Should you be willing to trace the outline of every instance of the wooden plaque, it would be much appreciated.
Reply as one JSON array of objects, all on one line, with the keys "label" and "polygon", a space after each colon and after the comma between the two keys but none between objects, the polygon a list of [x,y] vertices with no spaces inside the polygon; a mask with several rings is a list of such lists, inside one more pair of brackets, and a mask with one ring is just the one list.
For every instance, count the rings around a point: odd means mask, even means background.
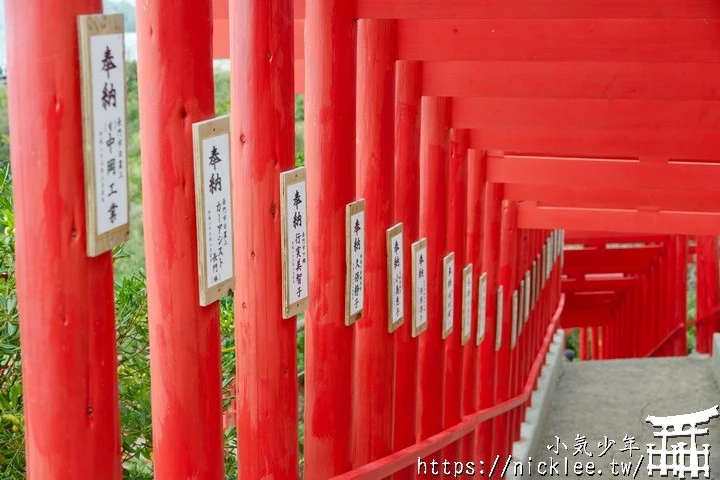
[{"label": "wooden plaque", "polygon": [[484,338],[486,329],[487,301],[487,273],[483,272],[479,279],[478,306],[478,324],[476,336],[476,344],[480,345]]},{"label": "wooden plaque", "polygon": [[86,241],[87,255],[93,258],[129,240],[129,176],[127,153],[125,64],[123,14],[106,15],[82,15],[77,18],[79,43],[82,105],[84,173],[86,209]]},{"label": "wooden plaque", "polygon": [[462,274],[462,283],[463,287],[462,294],[463,301],[462,302],[462,335],[461,344],[464,345],[470,340],[471,334],[471,327],[472,291],[472,274],[473,268],[472,264],[469,264],[464,267]]},{"label": "wooden plaque", "polygon": [[308,266],[307,205],[306,173],[304,167],[300,167],[280,174],[281,214],[281,233],[283,276],[283,318],[290,318],[305,310],[307,306],[309,290]]},{"label": "wooden plaque", "polygon": [[496,352],[500,349],[502,341],[502,334],[503,326],[502,328],[503,318],[503,287],[502,285],[498,287],[496,301],[497,308],[496,317],[496,329],[495,350]]},{"label": "wooden plaque", "polygon": [[534,310],[537,299],[537,260],[534,260],[532,265],[531,272],[531,278],[530,299],[530,310]]},{"label": "wooden plaque", "polygon": [[523,278],[520,282],[520,287],[518,290],[518,337],[522,332],[523,327],[525,324],[525,289],[527,288],[525,285],[525,279]]},{"label": "wooden plaque", "polygon": [[393,332],[403,323],[404,319],[404,256],[403,223],[399,223],[386,230],[387,266],[388,310],[388,331]]},{"label": "wooden plaque", "polygon": [[525,274],[524,285],[525,286],[524,293],[524,297],[523,304],[524,308],[523,315],[523,323],[526,323],[528,321],[531,308],[530,305],[530,296],[531,288],[530,270],[528,269]]},{"label": "wooden plaque", "polygon": [[447,338],[453,330],[454,314],[454,291],[455,287],[454,283],[455,277],[455,254],[452,252],[446,255],[443,259],[443,317],[442,339]]},{"label": "wooden plaque", "polygon": [[365,237],[365,200],[361,199],[346,205],[346,274],[345,311],[345,322],[347,326],[351,325],[361,317],[364,309]]},{"label": "wooden plaque", "polygon": [[232,206],[232,185],[230,143],[230,123],[228,115],[192,124],[194,156],[195,190],[199,285],[199,301],[201,306],[206,306],[224,297],[234,286],[233,240],[234,236]]},{"label": "wooden plaque", "polygon": [[427,239],[423,238],[413,243],[411,248],[412,254],[412,336],[416,337],[427,329],[428,325],[427,302],[427,297],[428,293],[427,286]]}]

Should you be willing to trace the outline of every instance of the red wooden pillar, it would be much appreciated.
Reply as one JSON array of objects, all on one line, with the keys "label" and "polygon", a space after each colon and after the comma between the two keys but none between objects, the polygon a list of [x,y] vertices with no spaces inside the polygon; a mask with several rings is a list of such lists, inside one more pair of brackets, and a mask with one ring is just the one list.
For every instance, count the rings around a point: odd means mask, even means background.
[{"label": "red wooden pillar", "polygon": [[600,326],[596,327],[597,337],[597,360],[601,360],[605,359],[604,351],[605,347],[603,333],[604,335],[604,328]]},{"label": "red wooden pillar", "polygon": [[356,192],[358,198],[366,198],[365,223],[365,296],[363,317],[355,324],[355,391],[359,393],[354,396],[353,464],[356,468],[392,453],[393,404],[392,400],[393,380],[393,337],[388,333],[387,264],[386,229],[392,226],[393,216],[394,140],[394,104],[395,22],[387,20],[360,20],[358,26],[357,131]]},{"label": "red wooden pillar", "polygon": [[[471,333],[469,341],[463,348],[463,382],[462,413],[466,415],[476,412],[479,407],[479,392],[482,370],[479,361],[479,350],[476,341],[478,322],[478,297],[479,279],[482,272],[482,255],[481,246],[483,241],[482,220],[482,212],[485,181],[485,160],[483,155],[475,149],[469,149],[467,155],[467,221],[465,249],[465,257],[467,262],[472,262],[473,268],[472,293],[472,303],[470,310]],[[462,456],[464,462],[475,460],[477,446],[475,433],[464,437],[462,444]]]},{"label": "red wooden pillar", "polygon": [[[462,410],[462,352],[461,348],[462,332],[462,274],[465,263],[465,249],[467,194],[467,153],[469,134],[467,130],[452,129],[450,133],[450,152],[448,164],[447,214],[448,218],[446,253],[455,252],[454,289],[453,330],[444,341],[445,357],[444,382],[443,390],[445,395],[443,425],[446,430],[460,422]],[[443,458],[452,459],[460,459],[460,442],[458,441],[443,450]]]},{"label": "red wooden pillar", "polygon": [[[512,295],[516,287],[514,262],[516,251],[517,219],[517,205],[513,202],[504,201],[502,209],[502,220],[500,238],[499,275],[499,285],[503,287],[502,322],[500,327],[502,331],[500,348],[497,354],[497,364],[495,380],[495,404],[501,403],[509,399],[511,382],[509,381],[510,369],[512,317]],[[509,417],[508,412],[494,418],[493,437],[494,451],[501,455],[509,454],[509,440],[507,432]]]},{"label": "red wooden pillar", "polygon": [[717,237],[704,236],[697,238],[697,316],[699,320],[696,331],[696,346],[698,353],[711,353],[712,345],[712,335],[716,330],[716,316],[710,313],[717,305],[719,296],[718,287],[718,242]]},{"label": "red wooden pillar", "polygon": [[211,1],[184,2],[180,0],[147,3],[137,10],[139,56],[138,73],[141,135],[144,214],[150,341],[154,463],[156,480],[199,477],[210,479],[224,479],[219,316],[218,303],[202,309],[199,305],[193,157],[192,124],[214,116]]},{"label": "red wooden pillar", "polygon": [[682,324],[684,328],[675,336],[674,345],[674,354],[680,356],[685,356],[687,353],[687,237],[683,236],[675,236],[676,248],[675,257],[674,261],[676,265],[677,274],[673,290],[673,294],[676,299],[674,321],[677,324]]},{"label": "red wooden pillar", "polygon": [[579,351],[578,358],[581,362],[587,360],[587,347],[588,343],[587,334],[587,328],[583,327],[580,327],[579,346]]},{"label": "red wooden pillar", "polygon": [[[412,282],[410,268],[412,259],[411,252],[411,244],[418,238],[419,168],[421,79],[422,62],[412,61],[397,61],[396,66],[396,88],[394,200],[395,220],[403,223],[404,241],[404,264],[406,268],[404,278],[404,303],[405,321],[395,333],[394,419],[393,450],[397,451],[415,443],[417,390],[417,342],[412,336],[412,299],[411,290]],[[416,468],[412,466],[394,475],[395,480],[410,480],[415,478]]]},{"label": "red wooden pillar", "polygon": [[27,472],[28,479],[122,478],[118,402],[112,260],[110,252],[95,258],[86,257],[86,232],[77,18],[79,14],[99,13],[102,8],[100,0],[33,1],[7,2],[9,81],[9,106],[16,242],[16,276],[21,336]]},{"label": "red wooden pillar", "polygon": [[305,147],[307,169],[309,244],[309,304],[306,325],[305,449],[305,478],[330,478],[351,469],[352,401],[352,363],[353,329],[345,327],[345,206],[354,199],[355,127],[356,44],[355,39],[354,2],[347,0],[319,0],[306,3],[305,38],[305,91],[306,97]]},{"label": "red wooden pillar", "polygon": [[419,238],[427,237],[428,329],[419,336],[418,357],[418,383],[419,397],[417,413],[418,425],[417,440],[424,440],[441,431],[443,427],[443,396],[444,348],[442,338],[442,266],[446,240],[445,233],[447,222],[446,196],[447,180],[447,169],[448,113],[446,98],[423,97],[421,115],[420,170],[420,205]]},{"label": "red wooden pillar", "polygon": [[[296,321],[282,319],[282,262],[278,250],[281,235],[279,173],[294,167],[294,158],[293,19],[293,0],[242,0],[230,3],[232,76],[231,103],[242,107],[232,109],[232,139],[234,202],[236,291],[235,296],[237,389],[238,478],[274,478],[292,479],[298,477],[297,408]],[[259,88],[266,94],[257,95]]]},{"label": "red wooden pillar", "polygon": [[592,327],[591,337],[592,345],[591,352],[592,356],[592,360],[600,360],[599,349],[599,327]]},{"label": "red wooden pillar", "polygon": [[[482,273],[487,274],[485,335],[479,347],[480,368],[479,387],[479,409],[488,408],[494,405],[495,378],[497,366],[495,344],[497,321],[498,258],[500,250],[501,206],[503,193],[501,184],[493,183],[486,183],[483,210],[482,265]],[[476,434],[477,454],[478,459],[486,459],[499,453],[493,450],[493,421],[489,420],[479,424]]]}]

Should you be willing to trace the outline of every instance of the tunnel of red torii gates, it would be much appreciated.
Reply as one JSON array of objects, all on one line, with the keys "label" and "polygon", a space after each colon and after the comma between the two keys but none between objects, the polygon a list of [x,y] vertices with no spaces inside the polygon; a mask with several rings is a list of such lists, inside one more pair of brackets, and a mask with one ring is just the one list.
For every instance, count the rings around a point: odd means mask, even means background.
[{"label": "tunnel of red torii gates", "polygon": [[[704,0],[541,0],[492,2],[485,0],[196,0],[141,1],[137,5],[139,93],[152,382],[153,461],[155,479],[224,479],[218,306],[198,306],[195,215],[191,123],[214,117],[212,59],[231,59],[231,127],[237,363],[235,415],[240,479],[298,478],[296,318],[283,319],[279,174],[294,168],[294,94],[304,93],[308,223],[309,296],[305,313],[304,436],[303,474],[305,479],[413,478],[417,458],[491,458],[511,452],[558,329],[580,329],[581,360],[687,355],[687,328],[697,327],[697,352],[709,354],[717,326],[720,147],[720,3]],[[90,259],[85,255],[81,126],[76,15],[101,12],[100,0],[7,2],[12,163],[17,213],[17,264],[26,405],[28,478],[121,479],[111,254]],[[362,197],[366,202],[364,313],[353,325],[346,326],[346,205]],[[403,222],[405,321],[396,331],[388,332],[387,228]],[[427,330],[417,334],[412,325],[411,243],[427,240]],[[454,252],[451,331],[445,332],[444,258]],[[686,321],[687,270],[696,261],[698,312],[694,324]],[[472,264],[469,303],[463,296],[464,266]],[[462,328],[466,309],[471,330]]]}]

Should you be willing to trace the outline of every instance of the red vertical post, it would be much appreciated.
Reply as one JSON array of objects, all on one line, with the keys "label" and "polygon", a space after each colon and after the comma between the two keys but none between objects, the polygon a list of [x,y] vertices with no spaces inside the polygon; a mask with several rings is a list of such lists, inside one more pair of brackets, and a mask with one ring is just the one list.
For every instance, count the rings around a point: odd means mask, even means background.
[{"label": "red vertical post", "polygon": [[386,229],[392,226],[393,217],[394,139],[395,23],[389,20],[359,20],[358,27],[357,125],[356,193],[358,198],[366,198],[365,222],[366,228],[364,307],[363,316],[355,325],[355,392],[363,392],[354,396],[353,463],[356,468],[391,453],[392,449],[393,406],[392,399],[393,381],[393,337],[388,333],[387,264]]},{"label": "red vertical post", "polygon": [[605,359],[604,352],[604,340],[603,336],[604,328],[600,326],[599,325],[596,329],[598,341],[597,343],[598,347],[598,352],[597,359],[601,360]]},{"label": "red vertical post", "polygon": [[[501,209],[503,192],[501,184],[493,183],[486,183],[483,211],[482,273],[487,274],[485,335],[479,347],[480,367],[479,390],[479,409],[488,408],[494,405],[495,401],[494,395],[497,364],[497,354],[495,348],[497,321],[498,260],[500,249]],[[494,451],[493,440],[494,434],[493,421],[489,420],[480,424],[476,432],[477,458],[485,459],[500,453]]]},{"label": "red vertical post", "polygon": [[592,351],[592,360],[600,360],[599,351],[599,327],[592,327],[591,339],[592,343],[591,353]]},{"label": "red vertical post", "polygon": [[[516,287],[515,276],[515,265],[517,222],[517,207],[514,202],[504,201],[502,209],[502,219],[500,239],[499,285],[503,287],[503,304],[501,344],[497,354],[497,364],[495,380],[495,403],[499,404],[509,399],[510,391],[510,383],[509,378],[510,370],[512,322],[512,295]],[[506,413],[494,418],[493,437],[494,450],[501,455],[509,454],[509,439],[507,433],[509,414]]]},{"label": "red vertical post", "polygon": [[588,343],[587,334],[587,328],[583,327],[580,327],[579,344],[579,360],[583,361],[587,360],[587,347]]},{"label": "red vertical post", "polygon": [[9,107],[16,242],[16,279],[20,324],[26,443],[27,479],[122,478],[121,463],[112,261],[111,252],[92,259],[86,256],[86,230],[77,15],[101,12],[102,6],[99,0],[72,1],[6,1],[9,75]]},{"label": "red vertical post", "polygon": [[[447,211],[448,221],[446,253],[455,252],[454,281],[453,329],[444,341],[445,358],[444,381],[444,392],[445,398],[444,407],[443,426],[446,430],[460,422],[462,410],[462,352],[461,348],[462,332],[462,309],[463,269],[465,265],[465,248],[467,196],[467,153],[469,134],[467,130],[451,129],[450,134],[450,149],[448,169]],[[460,441],[450,445],[443,450],[443,458],[452,459],[460,459]]]},{"label": "red vertical post", "polygon": [[352,365],[353,329],[345,327],[345,207],[354,198],[355,141],[356,29],[354,21],[354,2],[347,0],[317,0],[306,4],[305,37],[305,91],[306,97],[305,149],[307,166],[309,249],[309,305],[306,324],[305,449],[305,478],[330,478],[351,469],[352,401]]},{"label": "red vertical post", "polygon": [[[483,214],[482,208],[485,183],[485,163],[483,155],[474,148],[467,151],[467,214],[465,252],[465,257],[468,262],[472,262],[473,268],[472,293],[472,304],[470,308],[470,318],[471,328],[470,339],[463,348],[463,382],[462,413],[466,415],[476,412],[479,407],[479,395],[481,366],[479,362],[479,350],[476,341],[478,322],[478,297],[479,279],[482,272],[482,251],[481,247],[483,236],[482,226]],[[462,444],[462,459],[467,462],[473,460],[476,454],[476,434],[465,435]]]},{"label": "red vertical post", "polygon": [[[396,66],[396,85],[394,198],[395,220],[403,223],[403,252],[405,269],[404,280],[404,303],[405,321],[394,334],[395,346],[394,418],[393,450],[397,451],[415,443],[417,390],[417,342],[412,336],[411,253],[411,244],[418,238],[419,168],[421,81],[422,63],[414,61],[397,61]],[[396,480],[413,480],[417,470],[412,466],[393,475]]]},{"label": "red vertical post", "polygon": [[682,324],[684,328],[675,336],[674,347],[675,355],[684,356],[687,354],[687,237],[683,236],[676,236],[675,240],[677,247],[674,261],[676,265],[677,272],[676,283],[672,294],[676,296],[675,319],[676,324]]},{"label": "red vertical post", "polygon": [[150,340],[151,382],[155,478],[159,480],[199,477],[210,479],[224,479],[220,349],[219,308],[217,303],[205,308],[199,306],[193,155],[191,124],[214,116],[214,98],[212,56],[212,24],[211,1],[184,2],[180,0],[147,3],[137,10],[139,56],[138,73],[141,134],[144,215]]},{"label": "red vertical post", "polygon": [[447,183],[448,113],[446,98],[423,97],[421,115],[420,168],[420,204],[419,236],[427,238],[427,246],[428,326],[426,331],[419,336],[418,357],[418,387],[420,399],[417,411],[418,427],[417,440],[424,440],[443,430],[443,392],[442,383],[444,368],[444,351],[442,337],[442,267],[446,241],[445,232],[447,223],[446,194]]},{"label": "red vertical post", "polygon": [[[279,173],[294,167],[293,10],[293,0],[241,0],[230,4],[232,77],[231,103],[242,107],[232,109],[231,150],[233,157],[233,202],[236,228],[235,251],[236,290],[235,294],[237,395],[238,478],[273,478],[293,479],[298,477],[297,416],[297,357],[296,321],[282,318],[282,262],[278,250],[281,234]],[[264,95],[256,94],[262,88]]]}]

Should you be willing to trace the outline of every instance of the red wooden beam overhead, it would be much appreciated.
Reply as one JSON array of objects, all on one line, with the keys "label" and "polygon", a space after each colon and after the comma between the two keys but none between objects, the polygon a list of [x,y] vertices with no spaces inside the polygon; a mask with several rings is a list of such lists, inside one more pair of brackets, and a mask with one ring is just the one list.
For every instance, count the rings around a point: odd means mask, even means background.
[{"label": "red wooden beam overhead", "polygon": [[423,76],[423,94],[431,96],[465,97],[580,98],[644,100],[720,100],[720,64],[709,63],[590,62],[462,61],[424,61]]},{"label": "red wooden beam overhead", "polygon": [[545,229],[565,228],[569,229],[595,231],[605,229],[621,232],[634,233],[690,235],[720,235],[720,214],[716,213],[696,212],[675,212],[661,211],[657,212],[622,210],[613,210],[570,208],[560,208],[538,207],[527,202],[521,202],[518,208],[518,228]]},{"label": "red wooden beam overhead", "polygon": [[619,292],[626,291],[635,287],[638,283],[636,277],[623,277],[614,279],[592,280],[562,279],[562,292],[570,294],[584,292]]},{"label": "red wooden beam overhead", "polygon": [[505,199],[517,201],[535,201],[539,206],[626,209],[682,211],[720,212],[720,191],[708,192],[660,190],[642,190],[636,189],[619,190],[611,185],[591,189],[571,184],[563,186],[531,185],[510,183],[504,186]]},{"label": "red wooden beam overhead", "polygon": [[578,308],[579,309],[584,308],[593,309],[597,307],[602,308],[611,305],[615,305],[621,297],[621,294],[614,292],[594,292],[590,293],[576,294],[572,293],[566,295],[566,303],[568,311]]},{"label": "red wooden beam overhead", "polygon": [[720,164],[693,162],[648,162],[633,160],[618,160],[523,156],[505,156],[489,155],[487,161],[487,177],[489,182],[555,186],[562,187],[569,185],[584,188],[605,188],[611,186],[618,191],[628,189],[658,190],[665,191],[685,191],[690,188],[697,192],[717,192],[717,180],[720,176]]},{"label": "red wooden beam overhead", "polygon": [[625,243],[629,244],[636,243],[661,243],[667,241],[668,237],[665,235],[654,235],[631,233],[600,231],[587,231],[565,230],[564,237],[565,245],[575,244],[594,245],[604,245],[608,243]]},{"label": "red wooden beam overhead", "polygon": [[[500,2],[489,0],[356,0],[356,18],[398,19],[442,18],[449,19],[484,18],[675,18],[720,18],[720,3],[710,0],[588,0],[580,2],[573,0],[511,0]],[[213,0],[213,16],[217,19],[228,19],[228,0]],[[305,18],[305,0],[295,0],[295,18]]]},{"label": "red wooden beam overhead", "polygon": [[398,59],[412,60],[543,61],[632,62],[720,62],[718,47],[720,43],[720,19],[641,19],[623,18],[619,19],[581,19],[541,20],[529,19],[467,20],[401,20],[397,21]]},{"label": "red wooden beam overhead", "polygon": [[[720,18],[669,19],[628,18],[617,19],[526,19],[518,18],[483,20],[454,19],[450,20],[397,20],[397,52],[399,60],[454,61],[536,61],[559,62],[653,62],[720,63],[717,48],[720,38]],[[229,19],[214,15],[213,50],[214,58],[229,58]],[[304,20],[295,20],[294,58],[304,58]]]},{"label": "red wooden beam overhead", "polygon": [[720,102],[710,101],[691,101],[677,102],[658,100],[561,99],[532,98],[472,98],[452,98],[452,126],[458,128],[536,129],[569,130],[641,130],[645,129],[664,130],[682,130],[717,131],[720,127]]},{"label": "red wooden beam overhead", "polygon": [[565,329],[602,326],[611,320],[611,308],[608,307],[599,309],[597,308],[590,310],[570,310],[564,311],[560,321],[561,327]]},{"label": "red wooden beam overhead", "polygon": [[568,250],[564,252],[564,264],[563,271],[569,277],[582,276],[586,274],[605,273],[616,273],[639,274],[645,273],[649,268],[652,262],[664,253],[664,247],[654,246],[610,249],[590,249]]},{"label": "red wooden beam overhead", "polygon": [[543,155],[550,154],[568,156],[577,155],[603,157],[663,157],[673,159],[687,159],[720,160],[720,136],[717,132],[703,131],[691,131],[687,129],[660,131],[656,129],[600,130],[552,130],[546,127],[539,129],[503,129],[492,127],[483,130],[477,129],[471,130],[471,144],[474,148],[482,150],[502,150],[506,152],[519,152]]}]

